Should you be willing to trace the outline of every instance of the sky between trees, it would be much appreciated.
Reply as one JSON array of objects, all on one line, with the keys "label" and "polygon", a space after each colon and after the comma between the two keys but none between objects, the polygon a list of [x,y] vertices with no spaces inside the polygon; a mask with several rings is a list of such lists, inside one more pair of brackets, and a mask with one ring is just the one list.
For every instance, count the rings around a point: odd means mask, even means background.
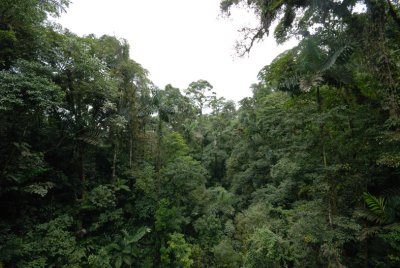
[{"label": "sky between trees", "polygon": [[170,1],[148,0],[113,0],[75,0],[70,6],[67,13],[64,13],[59,21],[63,26],[80,35],[94,33],[98,36],[105,34],[127,39],[131,47],[131,57],[149,70],[151,80],[161,88],[170,83],[174,86],[185,89],[193,80],[206,79],[214,86],[214,90],[220,96],[233,100],[238,101],[245,97],[251,96],[251,84],[257,81],[257,75],[260,69],[270,62],[278,55],[295,44],[295,40],[290,41],[286,44],[278,46],[272,36],[256,44],[250,54],[240,58],[236,52],[234,46],[236,40],[241,39],[239,31],[242,27],[255,25],[257,21],[252,12],[244,9],[233,9],[230,19],[220,15],[219,1],[211,0],[174,0]]}]

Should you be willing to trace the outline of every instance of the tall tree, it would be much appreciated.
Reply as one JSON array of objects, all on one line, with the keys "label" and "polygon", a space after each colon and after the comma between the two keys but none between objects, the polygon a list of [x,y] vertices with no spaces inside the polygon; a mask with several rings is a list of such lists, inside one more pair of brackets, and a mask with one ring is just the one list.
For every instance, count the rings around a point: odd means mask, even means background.
[{"label": "tall tree", "polygon": [[185,90],[186,94],[193,103],[198,109],[200,115],[202,115],[203,114],[204,108],[208,107],[209,104],[212,98],[213,97],[209,93],[214,94],[216,93],[210,91],[214,88],[213,87],[208,81],[204,80],[199,80],[189,84],[189,87]]}]

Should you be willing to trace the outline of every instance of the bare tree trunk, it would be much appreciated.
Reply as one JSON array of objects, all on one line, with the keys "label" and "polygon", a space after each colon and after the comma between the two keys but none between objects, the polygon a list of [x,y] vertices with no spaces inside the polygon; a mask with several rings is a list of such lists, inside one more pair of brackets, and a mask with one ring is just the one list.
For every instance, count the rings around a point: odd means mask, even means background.
[{"label": "bare tree trunk", "polygon": [[158,135],[157,139],[156,156],[156,164],[155,166],[157,174],[157,182],[156,180],[157,186],[157,199],[159,202],[160,197],[161,187],[161,178],[160,174],[161,164],[161,151],[162,133],[162,122],[161,118],[159,118],[157,135]]},{"label": "bare tree trunk", "polygon": [[79,150],[80,173],[81,188],[81,197],[82,201],[85,197],[86,195],[86,179],[85,160],[85,151],[84,146],[81,142]]},{"label": "bare tree trunk", "polygon": [[112,170],[112,181],[114,181],[116,176],[116,169],[117,155],[118,147],[117,143],[114,147],[113,154]]},{"label": "bare tree trunk", "polygon": [[369,251],[368,238],[366,237],[363,242],[364,252],[363,251],[364,255],[364,268],[368,268],[369,266]]},{"label": "bare tree trunk", "polygon": [[133,145],[132,136],[130,136],[129,145],[129,168],[132,169],[132,159],[133,149]]}]

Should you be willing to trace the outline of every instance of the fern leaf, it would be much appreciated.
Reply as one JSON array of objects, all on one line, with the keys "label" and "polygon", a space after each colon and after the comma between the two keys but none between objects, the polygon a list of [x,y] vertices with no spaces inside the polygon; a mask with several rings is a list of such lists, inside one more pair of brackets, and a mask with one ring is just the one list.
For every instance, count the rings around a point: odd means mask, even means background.
[{"label": "fern leaf", "polygon": [[365,192],[363,194],[364,201],[368,207],[370,213],[369,214],[367,218],[372,221],[374,221],[379,224],[381,223],[385,223],[387,221],[386,208],[386,202],[385,198],[381,197],[376,197],[369,193]]},{"label": "fern leaf", "polygon": [[381,231],[381,227],[377,226],[373,226],[373,227],[364,228],[361,233],[360,237],[359,238],[361,242],[369,237],[373,236],[377,234]]},{"label": "fern leaf", "polygon": [[330,69],[336,62],[340,57],[348,58],[351,53],[352,49],[352,47],[348,45],[345,45],[336,50],[325,62],[322,66],[321,71],[322,72],[324,72]]},{"label": "fern leaf", "polygon": [[289,89],[289,90],[294,88],[300,84],[300,76],[299,74],[295,74],[292,76],[290,76],[286,78],[283,82],[279,83],[278,88],[285,89]]},{"label": "fern leaf", "polygon": [[137,242],[147,234],[151,230],[147,227],[140,227],[142,228],[138,229],[134,235],[130,236],[127,242],[129,244],[135,243]]}]

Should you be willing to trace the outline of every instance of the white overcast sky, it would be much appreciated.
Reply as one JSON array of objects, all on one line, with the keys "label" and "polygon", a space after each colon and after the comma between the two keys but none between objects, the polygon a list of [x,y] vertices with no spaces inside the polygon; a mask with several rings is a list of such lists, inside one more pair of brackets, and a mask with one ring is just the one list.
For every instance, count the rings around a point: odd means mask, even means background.
[{"label": "white overcast sky", "polygon": [[150,72],[150,78],[158,87],[163,88],[167,83],[184,90],[193,80],[204,79],[210,82],[218,96],[237,101],[251,95],[250,84],[257,82],[257,75],[260,69],[269,63],[279,54],[293,45],[293,42],[279,47],[271,36],[262,42],[256,44],[250,54],[241,58],[237,57],[234,48],[235,41],[240,39],[239,29],[244,26],[255,25],[256,21],[255,15],[244,10],[234,9],[230,18],[220,17],[219,0],[74,0],[68,10],[58,21],[66,28],[80,35],[85,35],[93,33],[97,36],[105,34],[127,39],[131,47],[131,58],[139,63]]}]

